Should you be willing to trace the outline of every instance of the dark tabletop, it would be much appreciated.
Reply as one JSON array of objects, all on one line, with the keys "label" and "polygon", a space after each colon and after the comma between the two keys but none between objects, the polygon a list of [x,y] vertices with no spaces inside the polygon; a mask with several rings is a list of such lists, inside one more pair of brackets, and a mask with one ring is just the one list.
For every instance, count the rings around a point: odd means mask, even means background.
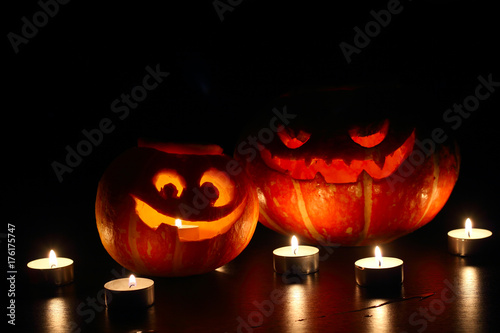
[{"label": "dark tabletop", "polygon": [[[492,331],[496,326],[495,317],[499,309],[498,305],[500,269],[494,254],[499,253],[498,243],[479,256],[462,258],[447,253],[447,231],[460,226],[466,203],[454,204],[452,200],[430,224],[411,234],[383,246],[384,255],[404,259],[404,284],[399,288],[364,288],[356,285],[354,275],[354,261],[372,255],[373,247],[320,248],[320,271],[314,274],[301,276],[275,274],[272,265],[272,249],[288,244],[289,238],[259,225],[250,244],[235,260],[212,272],[203,275],[179,278],[152,278],[155,282],[155,303],[151,308],[136,310],[108,311],[103,305],[103,284],[109,280],[130,275],[110,258],[95,237],[80,239],[62,235],[39,235],[46,241],[53,241],[54,246],[64,247],[60,251],[75,260],[75,282],[52,290],[29,285],[22,274],[18,274],[17,324],[31,332],[65,332],[81,330],[85,332],[275,332],[374,331],[401,332],[445,331],[478,332]],[[497,232],[493,221],[486,219],[480,222],[481,226]],[[34,241],[33,248],[44,248],[41,241]]]}]

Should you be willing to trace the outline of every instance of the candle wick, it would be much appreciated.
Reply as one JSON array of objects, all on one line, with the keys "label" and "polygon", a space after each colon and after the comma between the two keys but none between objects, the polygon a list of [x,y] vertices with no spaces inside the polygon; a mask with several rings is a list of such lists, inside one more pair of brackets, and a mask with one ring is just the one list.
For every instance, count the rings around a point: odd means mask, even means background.
[{"label": "candle wick", "polygon": [[470,239],[470,229],[468,232],[468,236]]},{"label": "candle wick", "polygon": [[51,267],[52,268],[56,267],[56,265],[54,264],[52,264]]},{"label": "candle wick", "polygon": [[377,261],[379,262],[379,267],[381,267],[381,260]]},{"label": "candle wick", "polygon": [[293,252],[294,252],[294,255],[296,255],[297,249],[296,247]]}]

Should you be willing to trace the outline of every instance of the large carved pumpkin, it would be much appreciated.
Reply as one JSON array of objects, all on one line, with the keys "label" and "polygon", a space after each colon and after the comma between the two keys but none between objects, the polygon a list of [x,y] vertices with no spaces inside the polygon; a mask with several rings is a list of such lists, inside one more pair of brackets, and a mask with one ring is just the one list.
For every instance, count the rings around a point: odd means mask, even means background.
[{"label": "large carved pumpkin", "polygon": [[[444,205],[450,195],[458,176],[459,166],[459,153],[454,141],[448,138],[440,128],[424,133],[405,117],[407,110],[396,110],[390,97],[367,92],[367,88],[347,88],[315,89],[287,94],[281,97],[276,104],[285,109],[289,117],[279,126],[269,119],[243,139],[237,146],[235,155],[242,163],[257,188],[260,206],[259,221],[268,227],[283,234],[294,234],[315,243],[350,246],[378,244],[388,242],[413,231],[431,221]],[[274,129],[274,138],[270,139],[269,125]]]},{"label": "large carved pumpkin", "polygon": [[[140,147],[130,149],[117,158],[106,170],[99,183],[95,207],[97,226],[102,243],[112,258],[131,271],[146,275],[169,276],[183,276],[205,273],[225,264],[235,258],[248,244],[255,230],[258,216],[258,204],[255,190],[244,173],[233,172],[237,162],[222,154],[222,149],[217,146],[197,146],[166,144],[153,144],[141,142]],[[195,229],[196,233],[184,233],[176,224],[176,219],[181,220],[183,227]]]}]

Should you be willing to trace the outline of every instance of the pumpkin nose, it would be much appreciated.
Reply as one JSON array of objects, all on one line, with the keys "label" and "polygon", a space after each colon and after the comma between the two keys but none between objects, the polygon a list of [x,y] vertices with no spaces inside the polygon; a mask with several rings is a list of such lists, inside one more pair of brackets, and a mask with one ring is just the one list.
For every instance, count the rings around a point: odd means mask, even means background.
[{"label": "pumpkin nose", "polygon": [[376,146],[382,142],[385,138],[388,132],[389,126],[389,122],[386,118],[382,123],[377,123],[368,125],[363,127],[357,126],[353,128],[348,131],[350,136],[352,140],[363,147],[367,148],[371,148]]}]

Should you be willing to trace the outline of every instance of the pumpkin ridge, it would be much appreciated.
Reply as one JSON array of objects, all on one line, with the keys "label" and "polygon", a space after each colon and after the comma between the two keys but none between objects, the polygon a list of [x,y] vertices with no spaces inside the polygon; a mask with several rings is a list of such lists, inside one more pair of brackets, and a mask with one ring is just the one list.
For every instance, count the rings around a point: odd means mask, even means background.
[{"label": "pumpkin ridge", "polygon": [[364,241],[369,234],[370,224],[371,226],[373,200],[372,196],[373,184],[373,180],[371,176],[367,172],[363,172],[362,177],[363,188],[364,210],[364,224],[363,229],[360,235]]},{"label": "pumpkin ridge", "polygon": [[137,220],[136,218],[132,218],[128,226],[128,241],[131,252],[130,256],[132,259],[136,270],[139,271],[143,270],[145,267],[138,250],[137,243],[139,241],[139,237],[136,237],[137,231]]},{"label": "pumpkin ridge", "polygon": [[437,188],[439,181],[439,174],[440,170],[439,165],[439,158],[437,154],[433,154],[433,176],[434,178],[432,188],[432,192],[431,197],[427,206],[422,216],[415,225],[414,227],[415,229],[419,228],[421,221],[426,217],[428,212],[434,201],[435,200],[433,200],[437,192]]},{"label": "pumpkin ridge", "polygon": [[268,224],[269,224],[271,228],[276,230],[276,231],[280,233],[285,234],[287,233],[284,229],[280,227],[278,223],[277,223],[272,219],[269,216],[265,211],[264,209],[260,209],[259,212],[259,214],[263,216]]},{"label": "pumpkin ridge", "polygon": [[300,183],[296,180],[292,179],[293,186],[297,194],[297,200],[299,211],[303,219],[305,225],[312,238],[319,242],[325,242],[323,237],[315,228],[310,218],[306,208],[302,192],[300,187]]}]

